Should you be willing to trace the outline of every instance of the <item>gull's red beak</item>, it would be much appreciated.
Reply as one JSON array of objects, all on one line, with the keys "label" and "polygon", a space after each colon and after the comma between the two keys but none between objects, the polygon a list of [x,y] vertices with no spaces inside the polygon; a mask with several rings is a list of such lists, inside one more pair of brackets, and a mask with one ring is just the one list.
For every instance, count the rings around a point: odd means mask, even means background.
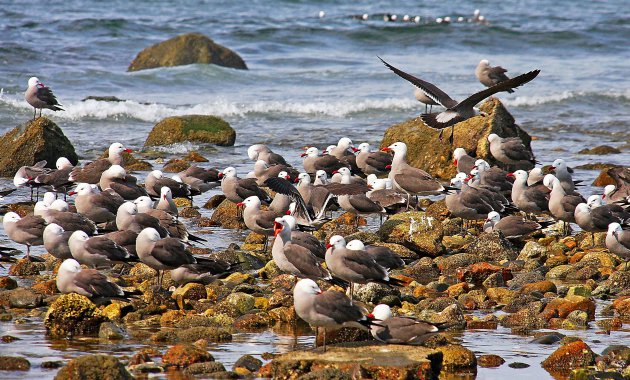
[{"label": "gull's red beak", "polygon": [[453,159],[453,165],[456,166],[457,166],[458,159],[457,161],[457,159]]},{"label": "gull's red beak", "polygon": [[332,248],[334,246],[328,243],[327,245],[326,243],[326,249]]},{"label": "gull's red beak", "polygon": [[220,172],[219,174],[218,172],[218,178],[220,179],[224,177],[224,173]]},{"label": "gull's red beak", "polygon": [[354,152],[358,152],[359,150],[359,149],[355,147],[351,147],[351,148],[353,151]]},{"label": "gull's red beak", "polygon": [[339,171],[336,170],[331,173],[333,174],[339,174]]},{"label": "gull's red beak", "polygon": [[297,177],[294,181],[295,183],[299,183],[300,179],[298,178]]},{"label": "gull's red beak", "polygon": [[286,174],[285,179],[290,180],[290,176],[288,174],[287,176]]},{"label": "gull's red beak", "polygon": [[385,147],[380,150],[384,152],[390,151],[392,150],[392,149],[388,147]]},{"label": "gull's red beak", "polygon": [[508,172],[507,177],[514,178],[514,173],[509,173]]},{"label": "gull's red beak", "polygon": [[166,195],[164,195],[161,197],[165,200],[167,200],[167,199]]},{"label": "gull's red beak", "polygon": [[393,167],[390,165],[386,165],[386,169],[390,169]]},{"label": "gull's red beak", "polygon": [[557,168],[554,166],[550,166],[549,168],[550,170],[554,170]]},{"label": "gull's red beak", "polygon": [[68,195],[72,196],[73,195],[77,194],[77,192],[75,191],[71,191],[67,193],[69,194]]},{"label": "gull's red beak", "polygon": [[602,196],[602,200],[605,199],[606,195],[607,194],[603,194]]},{"label": "gull's red beak", "polygon": [[373,313],[371,313],[365,316],[368,318],[373,319],[375,318]]},{"label": "gull's red beak", "polygon": [[478,166],[474,165],[476,166],[473,166],[473,169],[478,169]]},{"label": "gull's red beak", "polygon": [[134,152],[130,149],[125,149],[124,152],[130,153]]},{"label": "gull's red beak", "polygon": [[287,210],[285,214],[286,215],[291,215],[291,211],[289,210]]},{"label": "gull's red beak", "polygon": [[240,202],[235,205],[238,207],[243,207],[245,204],[242,202]]},{"label": "gull's red beak", "polygon": [[281,223],[277,222],[274,221],[274,228],[273,226],[274,232],[274,236],[276,236],[282,231],[283,227],[283,225]]},{"label": "gull's red beak", "polygon": [[305,153],[303,153],[299,156],[301,157],[305,157],[308,155]]}]

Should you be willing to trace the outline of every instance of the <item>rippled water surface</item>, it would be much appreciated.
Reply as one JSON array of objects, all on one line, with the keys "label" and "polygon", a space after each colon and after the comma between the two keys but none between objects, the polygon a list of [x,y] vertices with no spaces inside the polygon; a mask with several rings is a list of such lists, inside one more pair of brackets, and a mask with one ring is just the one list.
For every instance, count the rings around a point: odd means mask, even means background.
[{"label": "rippled water surface", "polygon": [[[237,2],[201,1],[49,1],[44,8],[40,3],[8,0],[0,6],[0,128],[1,134],[31,118],[32,111],[22,98],[29,77],[35,75],[52,88],[67,111],[48,115],[61,126],[83,159],[92,159],[117,140],[138,151],[155,122],[169,115],[211,114],[223,117],[238,131],[235,147],[212,148],[186,144],[168,148],[169,155],[198,148],[214,167],[235,166],[243,174],[251,169],[244,152],[250,144],[263,141],[298,166],[300,149],[306,144],[329,145],[345,134],[357,143],[365,141],[378,145],[386,127],[419,114],[423,110],[412,97],[412,87],[383,67],[376,55],[439,86],[458,100],[482,88],[473,75],[480,58],[508,68],[512,76],[538,67],[543,70],[537,79],[513,93],[499,95],[522,127],[537,138],[532,144],[538,160],[547,164],[563,156],[573,166],[597,162],[625,164],[629,163],[630,97],[628,70],[630,23],[625,0],[596,3],[584,1],[430,1],[418,2],[406,0],[384,2],[356,1],[342,6],[333,1],[248,1],[246,7]],[[149,45],[185,32],[201,32],[239,53],[250,67],[246,72],[216,66],[194,65],[126,73],[126,68],[138,52]],[[21,323],[1,322],[0,333],[22,337],[22,342],[0,345],[0,352],[22,354],[34,364],[28,377],[53,378],[55,371],[39,369],[41,361],[73,357],[89,350],[131,355],[141,342],[126,341],[120,345],[101,344],[93,340],[69,343],[46,341],[41,320],[31,317]],[[466,331],[459,339],[476,353],[496,353],[508,360],[531,364],[529,369],[480,369],[478,378],[550,378],[538,365],[554,347],[531,345],[528,340],[501,329],[494,331]],[[228,367],[244,353],[283,352],[297,347],[293,337],[271,331],[260,334],[236,334],[234,343],[212,346],[211,353]],[[595,328],[570,334],[582,336],[597,353],[610,343],[628,340],[627,331],[600,336]],[[421,15],[421,23],[386,23],[380,15],[361,22],[349,16],[366,13],[373,15],[389,13]],[[244,239],[243,233],[213,229],[209,245],[217,250]],[[454,23],[447,25],[434,23],[435,17],[470,17],[475,8],[480,8],[490,24]],[[622,154],[606,156],[578,155],[581,148],[603,144],[621,148]],[[114,103],[80,100],[89,95],[113,95],[127,101]],[[598,172],[579,170],[576,177],[590,183]],[[297,348],[309,346],[313,336],[299,337]],[[6,198],[8,202],[25,199],[25,190]],[[217,192],[213,191],[196,200],[198,205]],[[600,190],[587,186],[582,190],[587,194]],[[0,232],[0,245],[10,244]],[[0,180],[0,187],[9,186],[10,180]],[[320,10],[327,12],[324,18],[317,17]],[[8,378],[25,378],[18,373]]]}]

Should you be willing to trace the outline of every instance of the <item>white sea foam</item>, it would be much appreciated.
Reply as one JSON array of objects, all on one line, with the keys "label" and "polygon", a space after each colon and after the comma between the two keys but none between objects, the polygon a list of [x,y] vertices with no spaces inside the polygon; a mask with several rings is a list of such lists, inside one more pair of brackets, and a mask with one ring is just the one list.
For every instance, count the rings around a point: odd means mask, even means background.
[{"label": "white sea foam", "polygon": [[623,100],[630,100],[630,90],[623,91],[607,91],[600,93],[585,91],[564,91],[559,93],[541,96],[518,96],[513,99],[508,99],[503,102],[510,106],[532,106],[552,103],[556,103],[571,99],[585,97],[595,97],[616,99]]},{"label": "white sea foam", "polygon": [[[155,122],[169,116],[174,116],[190,114],[210,114],[225,117],[234,116],[241,117],[251,114],[285,114],[308,115],[320,115],[336,117],[342,117],[358,113],[382,110],[390,110],[394,109],[403,110],[418,108],[418,103],[413,99],[403,99],[387,98],[378,100],[366,99],[358,100],[350,99],[339,101],[302,102],[296,101],[256,101],[249,103],[240,103],[221,100],[193,105],[176,106],[156,103],[145,104],[130,100],[119,102],[105,102],[93,100],[64,103],[65,111],[55,112],[55,117],[77,120],[88,118],[102,119],[115,118],[132,118],[149,122]],[[15,96],[4,95],[0,94],[0,103],[4,103],[14,108],[27,110],[32,108],[24,100]]]}]

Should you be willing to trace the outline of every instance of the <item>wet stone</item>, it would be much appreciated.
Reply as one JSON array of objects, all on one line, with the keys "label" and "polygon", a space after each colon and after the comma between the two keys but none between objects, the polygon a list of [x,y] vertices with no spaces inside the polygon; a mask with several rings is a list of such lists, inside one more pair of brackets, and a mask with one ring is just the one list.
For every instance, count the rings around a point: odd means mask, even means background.
[{"label": "wet stone", "polygon": [[487,354],[489,355],[482,355],[477,358],[478,365],[481,367],[488,368],[498,367],[505,363],[505,360],[501,357],[497,355],[491,354]]},{"label": "wet stone", "polygon": [[21,357],[5,356],[0,356],[0,371],[28,371],[30,368],[30,362],[26,359]]}]

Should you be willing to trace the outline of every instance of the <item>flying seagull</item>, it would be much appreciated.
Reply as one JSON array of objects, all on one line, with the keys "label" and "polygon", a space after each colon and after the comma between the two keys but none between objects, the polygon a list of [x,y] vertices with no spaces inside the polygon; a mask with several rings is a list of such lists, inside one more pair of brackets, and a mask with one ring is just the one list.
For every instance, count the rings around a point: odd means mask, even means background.
[{"label": "flying seagull", "polygon": [[[453,99],[444,92],[434,85],[409,74],[396,68],[389,64],[379,57],[384,64],[397,75],[410,82],[420,89],[430,98],[447,109],[440,113],[422,114],[420,117],[426,125],[432,128],[442,130],[474,116],[475,112],[474,106],[484,99],[498,92],[504,91],[518,87],[532,80],[539,74],[540,70],[534,70],[499,83],[493,86],[469,96],[464,100],[460,102]],[[451,129],[450,143],[453,144],[453,130]]]}]

